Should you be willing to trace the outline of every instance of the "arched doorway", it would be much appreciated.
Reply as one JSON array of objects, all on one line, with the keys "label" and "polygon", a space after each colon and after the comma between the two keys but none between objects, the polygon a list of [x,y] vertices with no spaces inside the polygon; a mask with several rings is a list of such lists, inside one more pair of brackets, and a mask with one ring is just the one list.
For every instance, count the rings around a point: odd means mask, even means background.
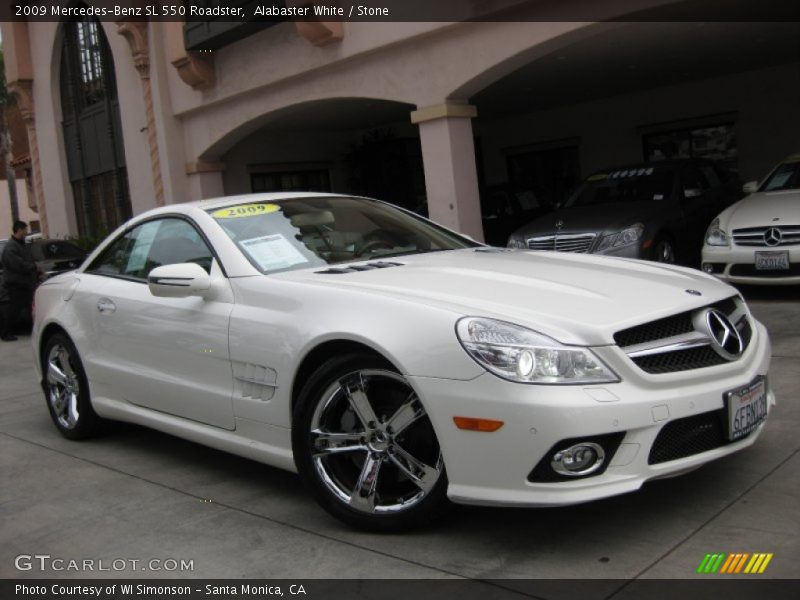
[{"label": "arched doorway", "polygon": [[75,212],[79,235],[93,238],[102,237],[131,216],[131,206],[128,187],[114,65],[109,45],[100,23],[96,19],[85,18],[64,23],[63,27],[60,81],[64,139],[67,158],[69,179],[72,187]]},{"label": "arched doorway", "polygon": [[425,181],[418,129],[411,123],[409,116],[414,107],[403,102],[361,97],[336,97],[305,102],[281,108],[242,125],[225,136],[203,154],[203,160],[220,162],[226,166],[222,177],[225,194],[300,191],[334,192],[375,197],[423,214],[427,212]]}]

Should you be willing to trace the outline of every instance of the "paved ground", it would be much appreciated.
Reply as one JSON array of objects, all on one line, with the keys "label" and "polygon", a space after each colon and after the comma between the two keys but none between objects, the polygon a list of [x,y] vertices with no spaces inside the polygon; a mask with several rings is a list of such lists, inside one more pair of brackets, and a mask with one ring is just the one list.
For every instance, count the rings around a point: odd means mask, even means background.
[{"label": "paved ground", "polygon": [[[38,570],[18,572],[13,558],[21,554],[44,554],[67,559],[193,559],[195,577],[226,577],[482,578],[689,578],[706,552],[774,552],[774,557],[764,577],[800,577],[800,372],[800,290],[745,290],[756,316],[767,324],[773,337],[774,358],[770,380],[780,401],[762,438],[749,451],[724,459],[683,477],[649,483],[640,492],[584,506],[541,510],[464,508],[434,530],[395,536],[368,535],[348,530],[317,507],[302,488],[297,476],[138,427],[121,425],[114,434],[91,442],[73,443],[62,438],[52,425],[34,378],[29,340],[0,345],[0,578],[43,576]],[[164,576],[168,573],[125,571],[124,576]],[[49,572],[45,576],[87,576],[76,572]]]}]

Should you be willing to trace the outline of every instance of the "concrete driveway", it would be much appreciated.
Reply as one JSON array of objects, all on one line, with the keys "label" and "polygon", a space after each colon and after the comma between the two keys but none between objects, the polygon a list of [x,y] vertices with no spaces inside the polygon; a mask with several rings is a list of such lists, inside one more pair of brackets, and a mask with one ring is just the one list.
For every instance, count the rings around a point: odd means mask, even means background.
[{"label": "concrete driveway", "polygon": [[[371,535],[348,530],[316,506],[294,475],[135,426],[119,425],[112,434],[85,443],[65,441],[52,425],[34,375],[29,339],[0,346],[0,577],[87,577],[320,578],[691,578],[706,552],[771,552],[775,555],[762,578],[796,578],[800,572],[800,401],[800,290],[744,290],[757,317],[767,325],[773,337],[773,365],[770,380],[779,402],[761,439],[750,449],[681,477],[649,483],[640,492],[584,506],[535,510],[463,507],[435,529],[403,535]],[[16,556],[40,554],[67,560],[133,560],[192,561],[192,571],[152,571],[127,562],[121,570],[87,572],[33,568],[22,572],[15,567]]]}]

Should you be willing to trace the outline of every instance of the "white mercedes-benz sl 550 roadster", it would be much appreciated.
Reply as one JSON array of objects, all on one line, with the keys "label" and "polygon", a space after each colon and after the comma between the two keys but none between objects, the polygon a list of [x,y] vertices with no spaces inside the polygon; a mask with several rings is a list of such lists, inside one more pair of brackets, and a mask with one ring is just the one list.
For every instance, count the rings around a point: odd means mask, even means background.
[{"label": "white mercedes-benz sl 550 roadster", "polygon": [[775,398],[766,380],[770,357],[769,337],[735,289],[700,271],[627,259],[487,247],[411,213],[378,200],[317,193],[287,193],[240,196],[165,206],[135,217],[109,236],[77,270],[48,279],[36,291],[33,343],[48,408],[57,429],[70,440],[98,434],[107,420],[129,421],[298,473],[321,506],[355,527],[386,531],[425,525],[455,503],[519,506],[567,505],[637,490],[646,480],[679,474],[752,445],[762,430]]}]

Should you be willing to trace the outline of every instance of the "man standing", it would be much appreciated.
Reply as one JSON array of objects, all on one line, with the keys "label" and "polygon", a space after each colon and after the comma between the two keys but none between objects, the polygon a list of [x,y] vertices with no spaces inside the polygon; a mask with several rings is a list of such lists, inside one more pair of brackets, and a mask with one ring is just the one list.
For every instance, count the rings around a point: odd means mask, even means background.
[{"label": "man standing", "polygon": [[22,221],[14,221],[12,228],[12,237],[6,245],[0,259],[4,269],[4,284],[8,297],[6,308],[6,316],[0,336],[3,341],[13,341],[18,339],[13,334],[22,310],[29,310],[32,302],[32,296],[37,278],[37,267],[25,240],[27,233],[27,224]]}]

